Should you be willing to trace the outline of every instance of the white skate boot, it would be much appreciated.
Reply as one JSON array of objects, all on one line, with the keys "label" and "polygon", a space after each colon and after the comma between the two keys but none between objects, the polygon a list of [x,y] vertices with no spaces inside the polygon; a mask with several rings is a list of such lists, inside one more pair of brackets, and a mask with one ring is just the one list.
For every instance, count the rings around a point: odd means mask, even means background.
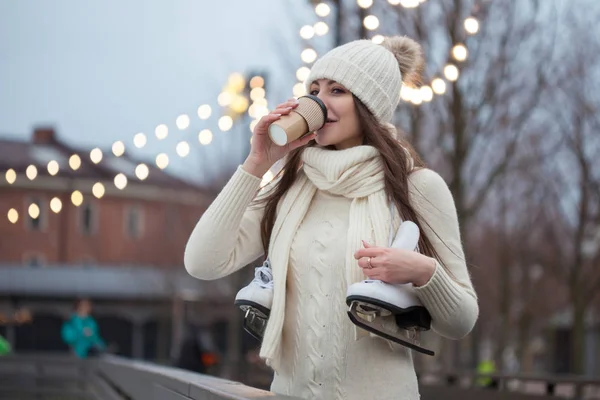
[{"label": "white skate boot", "polygon": [[[418,331],[430,330],[431,317],[429,313],[416,296],[412,284],[390,284],[377,280],[366,280],[355,284],[348,287],[346,302],[349,307],[348,316],[355,325],[384,338],[395,342],[427,355],[434,355],[434,352],[421,347],[418,341]],[[409,250],[416,250],[420,234],[417,225],[410,221],[405,221],[400,226],[391,247]],[[405,330],[409,333],[407,337]]]},{"label": "white skate boot", "polygon": [[263,265],[255,269],[255,277],[251,282],[237,293],[234,304],[238,306],[245,312],[244,323],[244,329],[258,340],[262,340],[272,305],[273,297],[273,278],[269,260],[266,260]]}]

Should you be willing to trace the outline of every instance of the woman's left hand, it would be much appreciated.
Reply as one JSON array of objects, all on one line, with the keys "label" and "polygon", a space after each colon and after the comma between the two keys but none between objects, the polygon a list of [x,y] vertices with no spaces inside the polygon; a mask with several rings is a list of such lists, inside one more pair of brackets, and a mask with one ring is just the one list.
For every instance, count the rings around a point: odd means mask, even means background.
[{"label": "woman's left hand", "polygon": [[363,273],[370,279],[380,280],[387,283],[396,284],[402,284],[411,283],[417,286],[422,286],[426,284],[433,275],[436,267],[435,259],[428,257],[417,252],[394,248],[380,247],[373,246],[363,241],[364,248],[358,250],[354,256],[358,261],[359,266],[363,269]]}]

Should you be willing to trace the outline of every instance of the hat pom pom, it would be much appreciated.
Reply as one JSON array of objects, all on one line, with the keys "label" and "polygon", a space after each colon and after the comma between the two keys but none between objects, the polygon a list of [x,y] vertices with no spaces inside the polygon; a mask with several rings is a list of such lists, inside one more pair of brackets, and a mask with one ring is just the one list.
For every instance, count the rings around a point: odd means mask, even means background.
[{"label": "hat pom pom", "polygon": [[403,82],[410,84],[417,84],[420,80],[424,62],[423,52],[421,47],[416,41],[404,36],[395,36],[393,37],[388,37],[383,41],[382,46],[392,52],[398,62]]}]

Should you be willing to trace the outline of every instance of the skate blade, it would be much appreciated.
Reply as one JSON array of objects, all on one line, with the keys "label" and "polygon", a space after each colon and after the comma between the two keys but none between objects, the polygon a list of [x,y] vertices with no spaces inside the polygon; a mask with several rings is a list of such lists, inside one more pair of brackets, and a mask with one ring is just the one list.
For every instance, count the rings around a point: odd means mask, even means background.
[{"label": "skate blade", "polygon": [[363,329],[399,344],[426,355],[433,356],[436,354],[432,351],[421,347],[418,341],[405,337],[399,338],[387,332],[381,321],[366,315],[367,318],[361,318],[357,302],[352,302],[348,315],[351,321],[356,325]]},{"label": "skate blade", "polygon": [[271,311],[258,303],[246,300],[239,300],[234,303],[237,306],[246,314],[248,310],[252,311],[253,313],[262,318],[267,319]]},{"label": "skate blade", "polygon": [[247,306],[240,306],[245,312],[243,327],[247,332],[257,340],[262,341],[266,328],[268,318],[261,315],[261,313],[256,313],[256,311],[253,307]]},{"label": "skate blade", "polygon": [[383,317],[390,316],[392,313],[387,309],[378,305],[361,301],[355,301],[358,313],[359,312],[362,314],[371,316],[375,317],[379,316]]}]

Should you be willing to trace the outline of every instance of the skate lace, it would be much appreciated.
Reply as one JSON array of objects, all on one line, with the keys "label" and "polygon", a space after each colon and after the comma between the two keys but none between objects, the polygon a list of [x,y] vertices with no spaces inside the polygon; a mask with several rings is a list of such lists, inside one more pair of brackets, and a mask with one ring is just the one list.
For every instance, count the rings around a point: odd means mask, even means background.
[{"label": "skate lace", "polygon": [[255,277],[252,282],[258,284],[260,287],[272,289],[273,287],[273,277],[269,262],[267,260],[262,266],[255,268]]}]

